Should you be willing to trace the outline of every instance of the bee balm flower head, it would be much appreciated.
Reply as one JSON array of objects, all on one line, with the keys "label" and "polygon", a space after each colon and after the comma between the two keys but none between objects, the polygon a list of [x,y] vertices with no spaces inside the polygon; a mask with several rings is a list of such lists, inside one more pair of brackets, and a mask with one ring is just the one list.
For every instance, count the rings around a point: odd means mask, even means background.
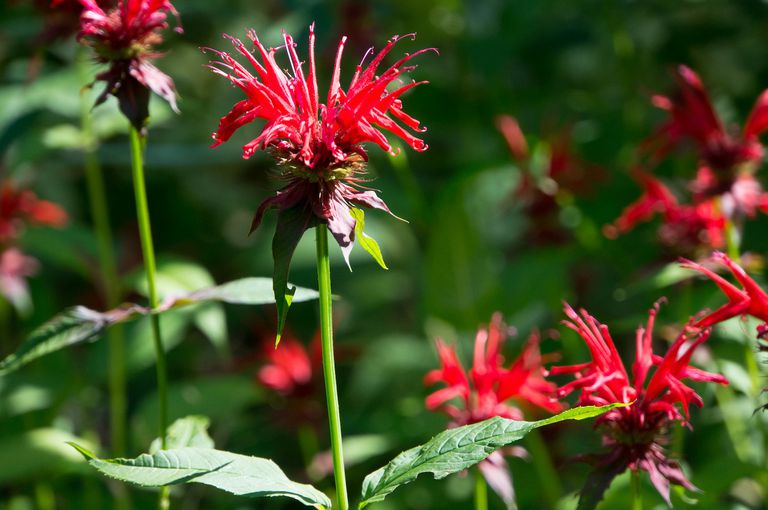
[{"label": "bee balm flower head", "polygon": [[95,103],[100,105],[110,93],[118,98],[121,110],[137,128],[141,128],[148,117],[149,89],[167,101],[176,112],[176,94],[172,79],[154,66],[150,61],[159,55],[153,48],[162,42],[162,30],[168,28],[167,17],[168,13],[178,16],[177,11],[169,0],[118,0],[116,6],[106,10],[95,0],[79,0],[83,7],[80,19],[80,28],[78,40],[94,49],[98,61],[109,65],[109,69],[97,75],[96,80],[105,82],[105,88]]},{"label": "bee balm flower head", "polygon": [[[647,471],[652,484],[669,504],[670,483],[696,489],[687,479],[678,463],[668,458],[664,450],[667,428],[675,422],[688,425],[690,404],[703,406],[702,399],[693,389],[683,383],[684,379],[728,384],[727,380],[719,374],[712,374],[690,366],[690,360],[696,348],[708,338],[710,331],[686,327],[680,334],[663,357],[654,354],[652,348],[652,332],[658,309],[658,304],[650,311],[647,326],[638,328],[636,335],[636,356],[630,372],[625,368],[607,327],[584,310],[578,313],[566,304],[565,312],[569,319],[563,323],[578,333],[588,346],[593,360],[578,365],[554,367],[549,371],[551,375],[570,374],[574,380],[559,388],[558,393],[561,397],[579,390],[579,405],[604,405],[617,402],[632,403],[626,407],[616,408],[599,417],[596,422],[603,434],[603,443],[610,450],[600,457],[593,476],[601,477],[610,472],[614,477],[627,469]],[[588,481],[587,486],[607,488],[607,484],[593,484]],[[582,497],[596,497],[601,500],[602,495],[582,493]]]},{"label": "bee balm flower head", "polygon": [[400,83],[404,76],[416,67],[406,64],[414,57],[428,50],[421,50],[405,56],[381,71],[382,61],[403,37],[394,37],[366,66],[359,64],[346,90],[341,84],[341,60],[346,38],[340,39],[327,95],[321,97],[318,87],[314,53],[314,25],[310,29],[308,62],[306,66],[299,58],[293,38],[287,33],[282,34],[290,72],[286,72],[277,61],[277,48],[265,48],[253,30],[247,34],[256,49],[252,52],[238,39],[228,36],[237,52],[247,61],[248,68],[226,52],[208,49],[218,57],[209,67],[242,90],[246,97],[235,105],[231,112],[222,118],[213,137],[215,147],[228,140],[234,132],[256,120],[263,120],[257,136],[243,147],[243,156],[248,159],[256,150],[270,150],[288,183],[276,195],[261,204],[254,218],[252,229],[258,228],[265,210],[274,207],[281,212],[292,210],[298,215],[295,227],[302,230],[325,222],[347,258],[354,242],[356,221],[349,210],[352,206],[390,211],[374,190],[363,187],[365,166],[368,156],[363,144],[371,143],[386,151],[394,150],[384,133],[389,132],[417,151],[425,151],[428,146],[411,132],[424,132],[419,122],[404,112],[401,96],[410,89],[424,82]]}]

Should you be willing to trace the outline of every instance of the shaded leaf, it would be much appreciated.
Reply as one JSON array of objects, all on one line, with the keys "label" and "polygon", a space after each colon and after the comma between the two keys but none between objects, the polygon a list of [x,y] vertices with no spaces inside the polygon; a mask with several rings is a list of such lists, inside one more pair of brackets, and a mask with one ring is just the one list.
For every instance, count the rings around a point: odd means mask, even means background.
[{"label": "shaded leaf", "polygon": [[[169,426],[166,432],[167,450],[189,447],[204,448],[214,448],[214,440],[209,436],[207,430],[211,421],[207,417],[198,415],[193,415],[178,419]],[[162,449],[160,437],[158,437],[152,443],[149,450],[150,454],[154,454]]]},{"label": "shaded leaf", "polygon": [[314,215],[302,206],[297,206],[292,208],[280,210],[277,217],[277,224],[272,246],[274,264],[273,273],[273,283],[274,299],[277,309],[277,327],[275,345],[279,344],[287,315],[288,310],[294,299],[298,288],[289,286],[288,279],[292,256],[305,230],[314,225],[316,221]]},{"label": "shaded leaf", "polygon": [[[0,361],[0,375],[13,371],[37,358],[73,345],[96,339],[105,329],[115,324],[137,319],[152,313],[159,313],[189,305],[211,301],[218,301],[241,304],[262,304],[274,302],[274,298],[269,291],[267,285],[271,280],[267,278],[246,278],[206,289],[167,299],[154,311],[149,308],[130,303],[106,312],[99,312],[80,306],[66,310],[38,328],[21,344],[17,351]],[[315,299],[318,295],[316,291],[294,287],[297,301],[304,301]]]},{"label": "shaded leaf", "polygon": [[369,253],[380,266],[384,269],[388,269],[384,261],[378,244],[376,240],[364,233],[365,223],[363,210],[356,208],[350,208],[350,214],[356,220],[355,229],[356,239],[362,248]]},{"label": "shaded leaf", "polygon": [[143,454],[134,459],[119,459],[103,460],[97,458],[87,450],[75,444],[71,443],[85,457],[89,464],[105,475],[123,481],[149,487],[158,487],[186,483],[199,483],[212,486],[236,495],[251,497],[270,497],[281,496],[294,499],[306,505],[322,509],[331,508],[331,503],[327,496],[310,485],[302,484],[291,481],[275,463],[267,459],[245,456],[215,449],[190,447],[160,451],[153,454]]},{"label": "shaded leaf", "polygon": [[594,510],[602,500],[606,491],[612,482],[616,477],[627,469],[627,464],[620,459],[611,463],[602,465],[597,467],[590,472],[580,493],[577,510]]},{"label": "shaded leaf", "polygon": [[535,422],[519,421],[496,417],[477,423],[447,430],[439,434],[423,445],[403,452],[385,466],[367,476],[363,483],[361,509],[372,503],[380,501],[400,486],[410,482],[423,473],[432,473],[437,480],[473,466],[486,458],[496,450],[519,440],[532,430],[544,426],[566,420],[580,420],[595,417],[623,404],[612,404],[603,407],[586,406],[570,409],[552,417]]}]

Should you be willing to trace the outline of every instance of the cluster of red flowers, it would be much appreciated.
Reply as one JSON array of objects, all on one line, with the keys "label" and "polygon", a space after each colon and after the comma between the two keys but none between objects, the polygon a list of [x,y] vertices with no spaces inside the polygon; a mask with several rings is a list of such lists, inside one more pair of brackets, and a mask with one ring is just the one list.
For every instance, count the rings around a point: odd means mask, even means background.
[{"label": "cluster of red flowers", "polygon": [[34,274],[38,267],[38,262],[33,258],[26,255],[15,245],[27,226],[48,226],[61,227],[67,222],[67,215],[59,206],[51,202],[38,199],[34,193],[28,190],[18,190],[7,180],[0,186],[0,294],[20,309],[26,307],[28,300],[26,278]]},{"label": "cluster of red flowers", "polygon": [[154,48],[162,42],[161,31],[168,28],[167,17],[169,13],[178,17],[176,10],[169,0],[118,0],[116,6],[108,9],[95,0],[79,0],[82,7],[78,40],[94,49],[97,61],[110,65],[108,69],[96,76],[96,81],[105,81],[105,88],[96,101],[97,105],[105,101],[110,93],[117,97],[121,110],[137,129],[141,129],[149,116],[148,107],[150,89],[165,100],[176,110],[176,95],[173,80],[150,62],[159,56]]},{"label": "cluster of red flowers", "polygon": [[362,144],[369,142],[388,152],[393,148],[382,131],[389,131],[417,151],[426,150],[427,145],[407,130],[423,131],[418,121],[404,112],[401,95],[423,82],[410,82],[390,91],[387,87],[415,68],[405,63],[427,50],[421,50],[405,56],[379,74],[378,70],[384,59],[403,37],[393,37],[365,68],[359,64],[346,91],[340,84],[341,60],[346,38],[339,43],[327,99],[322,103],[318,91],[314,52],[314,26],[309,33],[309,68],[307,74],[296,52],[293,38],[287,33],[283,35],[292,75],[285,73],[275,60],[276,48],[267,49],[252,30],[248,35],[257,50],[256,56],[238,39],[228,36],[236,50],[247,60],[253,69],[249,70],[226,52],[210,49],[218,58],[210,67],[244,92],[246,98],[235,105],[231,112],[221,119],[218,129],[213,135],[214,147],[228,140],[236,130],[257,119],[265,120],[259,135],[243,147],[243,157],[248,158],[257,150],[270,150],[283,170],[287,185],[260,205],[254,218],[252,230],[258,228],[265,210],[274,207],[279,210],[279,218],[297,217],[281,226],[301,232],[319,223],[326,223],[347,259],[354,243],[356,221],[350,213],[350,206],[390,210],[375,192],[362,186],[367,154]]},{"label": "cluster of red flowers", "polygon": [[531,156],[526,139],[516,119],[507,115],[502,115],[497,118],[496,124],[506,143],[513,160],[521,166],[521,180],[514,193],[514,200],[523,206],[529,225],[526,235],[526,241],[536,244],[555,244],[568,239],[567,232],[564,228],[560,213],[564,204],[572,202],[572,196],[587,194],[594,183],[602,178],[603,173],[601,169],[582,160],[573,152],[571,130],[563,130],[545,139],[544,144],[549,155],[542,168],[536,168],[536,162]]},{"label": "cluster of red flowers", "polygon": [[673,192],[660,180],[642,170],[637,170],[637,177],[644,189],[643,195],[634,203],[627,207],[614,224],[606,228],[606,234],[611,237],[631,229],[640,222],[649,220],[657,214],[662,215],[663,225],[659,236],[663,242],[680,250],[691,252],[698,248],[721,248],[725,246],[727,222],[739,223],[745,218],[753,218],[758,211],[768,212],[768,198],[754,174],[764,154],[764,148],[758,138],[768,127],[768,90],[760,95],[741,133],[733,132],[725,127],[715,112],[705,88],[696,73],[686,66],[678,66],[675,76],[677,88],[673,96],[653,96],[653,104],[668,113],[669,117],[641,146],[641,155],[647,156],[651,165],[656,165],[684,142],[692,142],[698,156],[698,164],[695,176],[686,186],[691,198],[690,203],[680,203]]}]

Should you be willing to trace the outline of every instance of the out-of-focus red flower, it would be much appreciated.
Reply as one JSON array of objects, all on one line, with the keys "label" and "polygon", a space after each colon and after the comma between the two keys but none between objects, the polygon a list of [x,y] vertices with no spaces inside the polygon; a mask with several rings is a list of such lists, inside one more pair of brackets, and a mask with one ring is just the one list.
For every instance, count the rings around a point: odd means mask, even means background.
[{"label": "out-of-focus red flower", "polygon": [[[506,368],[501,348],[506,338],[501,316],[498,312],[493,316],[487,329],[479,329],[475,339],[473,367],[468,371],[463,368],[455,349],[438,339],[436,343],[441,368],[430,371],[425,377],[425,384],[432,385],[442,382],[445,386],[426,397],[426,407],[431,410],[439,410],[451,417],[450,428],[478,422],[497,416],[517,420],[523,419],[523,413],[518,405],[527,403],[550,412],[557,412],[563,408],[555,397],[556,386],[544,379],[545,371],[539,347],[539,334],[533,334],[523,348],[522,353]],[[496,451],[477,466],[492,489],[509,505],[514,504],[514,489],[508,467],[501,452]]]},{"label": "out-of-focus red flower", "polygon": [[[97,105],[105,101],[110,93],[118,98],[121,110],[137,128],[141,128],[148,117],[149,89],[164,99],[177,111],[175,88],[172,79],[154,66],[150,61],[160,56],[154,48],[162,42],[161,31],[168,28],[167,15],[172,14],[178,17],[177,11],[169,0],[118,0],[116,6],[106,10],[95,0],[79,0],[83,7],[80,17],[79,41],[93,48],[98,61],[110,65],[107,70],[97,75],[96,80],[105,82],[105,88],[96,101]],[[176,31],[182,30],[177,26]]]},{"label": "out-of-focus red flower", "polygon": [[607,453],[599,457],[595,472],[610,472],[614,477],[627,469],[647,471],[656,489],[669,504],[670,484],[682,485],[688,489],[696,489],[685,476],[678,463],[666,457],[663,447],[667,428],[674,422],[688,425],[690,404],[702,407],[703,401],[695,391],[684,383],[683,379],[729,384],[723,376],[706,372],[689,365],[695,349],[709,337],[710,330],[686,326],[663,357],[654,354],[652,348],[652,332],[659,304],[650,310],[647,325],[637,329],[635,360],[629,373],[622,361],[606,325],[600,323],[585,310],[576,311],[566,304],[565,312],[569,320],[564,321],[565,325],[578,333],[588,346],[593,360],[578,365],[554,367],[549,371],[551,375],[570,374],[574,380],[560,387],[557,394],[562,397],[579,390],[578,405],[604,405],[617,402],[632,404],[606,412],[596,420],[596,424],[603,434],[603,444],[610,448]]},{"label": "out-of-focus red flower", "polygon": [[[427,50],[419,50],[402,58],[380,73],[379,67],[401,37],[393,37],[366,67],[358,66],[346,91],[340,84],[341,60],[346,38],[342,38],[338,48],[327,98],[323,102],[318,91],[314,52],[314,24],[310,27],[308,67],[307,72],[296,51],[293,39],[287,32],[283,34],[290,72],[286,73],[276,60],[277,48],[267,49],[252,30],[247,34],[257,50],[253,53],[237,38],[227,36],[235,48],[249,63],[250,70],[225,52],[207,48],[218,57],[209,67],[243,91],[247,98],[236,104],[230,113],[222,117],[217,130],[213,135],[214,147],[226,141],[240,128],[258,119],[264,120],[260,134],[243,147],[243,156],[248,159],[256,150],[270,150],[280,167],[287,184],[277,194],[262,203],[255,214],[252,230],[258,227],[266,210],[275,207],[279,212],[292,211],[297,218],[289,226],[303,231],[319,223],[326,223],[347,258],[354,242],[356,221],[350,213],[350,206],[390,210],[374,191],[363,186],[367,153],[362,144],[371,142],[387,152],[393,149],[384,132],[388,132],[403,140],[416,151],[424,151],[428,146],[408,130],[424,131],[418,121],[404,112],[401,97],[405,92],[424,82],[399,83],[403,76],[415,68],[405,63]],[[392,91],[387,88],[394,83],[399,84]]]},{"label": "out-of-focus red flower", "polygon": [[[507,367],[503,366],[504,359],[500,349],[507,335],[503,331],[501,315],[495,313],[487,329],[480,329],[475,337],[474,360],[471,370],[467,371],[462,366],[455,349],[438,339],[436,344],[441,364],[441,368],[429,372],[425,377],[425,383],[429,385],[444,383],[445,387],[434,392],[426,398],[426,407],[431,410],[440,410],[452,418],[451,426],[459,426],[477,422],[496,416],[519,420],[523,418],[522,411],[510,401],[515,400],[519,403],[529,403],[551,412],[557,412],[562,407],[554,397],[555,386],[543,378],[545,373],[539,348],[539,337],[536,333],[529,339],[519,357]],[[453,402],[457,398],[461,406]]]},{"label": "out-of-focus red flower", "polygon": [[675,77],[678,88],[672,96],[654,96],[652,100],[654,105],[668,112],[670,117],[645,143],[646,149],[651,151],[653,156],[658,159],[666,157],[668,153],[682,141],[690,141],[695,144],[700,160],[700,166],[711,168],[720,178],[710,190],[714,195],[730,189],[730,178],[739,165],[758,162],[763,158],[764,148],[758,138],[768,127],[768,90],[764,91],[758,98],[746,124],[740,133],[726,129],[715,112],[703,83],[695,72],[687,66],[681,65],[676,68]]},{"label": "out-of-focus red flower", "polygon": [[7,180],[0,187],[0,246],[16,239],[21,233],[25,225],[44,225],[58,227],[65,225],[67,221],[67,214],[62,208],[51,202],[39,199],[32,191],[17,189]]},{"label": "out-of-focus red flower", "polygon": [[258,380],[262,385],[283,395],[298,395],[307,393],[313,383],[313,376],[317,376],[321,369],[321,361],[319,335],[316,335],[309,352],[304,345],[291,335],[287,335],[276,348],[271,340],[264,343],[265,357],[267,361],[258,371]]},{"label": "out-of-focus red flower", "polygon": [[517,120],[510,115],[501,115],[496,118],[496,125],[506,142],[511,156],[521,166],[521,180],[514,193],[515,202],[522,204],[530,225],[526,238],[537,244],[557,243],[568,239],[568,235],[560,216],[564,203],[571,203],[573,196],[587,194],[593,185],[604,177],[603,170],[584,161],[575,154],[570,129],[564,129],[546,137],[544,143],[548,158],[541,166],[530,154],[529,146]]},{"label": "out-of-focus red flower", "polygon": [[675,75],[677,90],[670,96],[653,96],[653,104],[669,113],[669,118],[641,146],[640,155],[650,156],[650,166],[656,165],[684,142],[693,142],[699,159],[695,175],[686,185],[691,202],[680,204],[671,191],[659,181],[642,171],[638,173],[645,192],[638,201],[629,206],[614,224],[606,227],[604,231],[608,238],[630,230],[639,222],[647,220],[657,213],[663,215],[663,226],[659,234],[664,243],[684,253],[702,248],[707,250],[724,248],[726,240],[724,231],[728,221],[738,227],[745,218],[753,218],[759,211],[768,212],[768,196],[754,174],[764,155],[764,148],[758,137],[768,128],[768,89],[760,95],[741,133],[731,130],[724,126],[716,114],[700,78],[687,66],[678,66]]},{"label": "out-of-focus red flower", "polygon": [[716,310],[695,320],[694,327],[707,328],[734,317],[748,315],[755,317],[764,323],[758,326],[758,337],[763,338],[768,332],[768,295],[747,273],[742,267],[722,252],[714,252],[711,260],[726,267],[740,284],[742,288],[737,287],[710,269],[701,264],[681,258],[681,266],[701,273],[710,279],[721,289],[728,299],[727,303]]},{"label": "out-of-focus red flower", "polygon": [[691,251],[700,246],[723,247],[725,243],[726,218],[718,204],[711,200],[702,201],[692,205],[679,203],[673,192],[661,181],[646,172],[638,171],[637,176],[645,191],[640,198],[625,208],[619,218],[611,225],[604,227],[606,237],[613,238],[632,229],[638,224],[650,220],[657,215],[662,216],[662,225],[659,230],[659,238],[665,244],[682,251]]},{"label": "out-of-focus red flower", "polygon": [[28,306],[29,297],[26,279],[37,272],[39,265],[37,260],[24,254],[16,248],[6,248],[0,252],[0,296],[4,297],[17,308],[22,310]]}]

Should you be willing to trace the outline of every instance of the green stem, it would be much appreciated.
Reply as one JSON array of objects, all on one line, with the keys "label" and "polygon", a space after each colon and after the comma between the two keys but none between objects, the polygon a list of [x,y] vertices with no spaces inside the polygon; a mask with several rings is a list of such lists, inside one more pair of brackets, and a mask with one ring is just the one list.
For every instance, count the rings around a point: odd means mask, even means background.
[{"label": "green stem", "polygon": [[487,484],[479,468],[473,469],[475,480],[474,505],[474,510],[488,510],[488,495]]},{"label": "green stem", "polygon": [[[143,166],[143,148],[142,137],[136,128],[131,124],[130,133],[133,180],[142,251],[148,288],[148,295],[151,308],[155,309],[160,304],[156,286],[156,267],[149,212],[147,200]],[[150,316],[156,359],[156,366],[159,406],[159,434],[162,449],[166,449],[167,445],[166,431],[168,418],[166,362],[161,333],[159,314],[154,313]],[[163,487],[160,491],[159,509],[164,510],[170,507],[168,487]]]},{"label": "green stem", "polygon": [[631,474],[632,496],[632,510],[642,510],[643,505],[642,502],[642,497],[640,480],[640,476],[638,470],[630,470]]},{"label": "green stem", "polygon": [[348,510],[348,498],[343,460],[341,427],[333,348],[332,301],[327,229],[326,224],[321,224],[316,227],[316,240],[318,283],[320,298],[320,323],[322,346],[323,371],[326,395],[334,474],[338,505],[338,510]]},{"label": "green stem", "polygon": [[[81,127],[84,139],[85,172],[91,216],[97,241],[97,249],[100,273],[106,304],[109,309],[117,307],[120,303],[122,291],[116,261],[112,232],[109,221],[109,210],[102,169],[97,156],[97,141],[93,131],[93,122],[90,113],[90,95],[83,93],[81,104]],[[126,455],[126,374],[124,358],[124,336],[122,327],[116,326],[108,330],[107,335],[109,346],[110,433],[113,454],[118,457]],[[85,61],[82,57],[79,62],[81,68],[85,67]]]},{"label": "green stem", "polygon": [[538,429],[529,432],[525,439],[525,443],[528,449],[539,479],[543,487],[544,492],[543,496],[550,508],[556,508],[562,494],[562,487],[560,481],[559,475],[553,464],[550,452],[547,448]]}]

